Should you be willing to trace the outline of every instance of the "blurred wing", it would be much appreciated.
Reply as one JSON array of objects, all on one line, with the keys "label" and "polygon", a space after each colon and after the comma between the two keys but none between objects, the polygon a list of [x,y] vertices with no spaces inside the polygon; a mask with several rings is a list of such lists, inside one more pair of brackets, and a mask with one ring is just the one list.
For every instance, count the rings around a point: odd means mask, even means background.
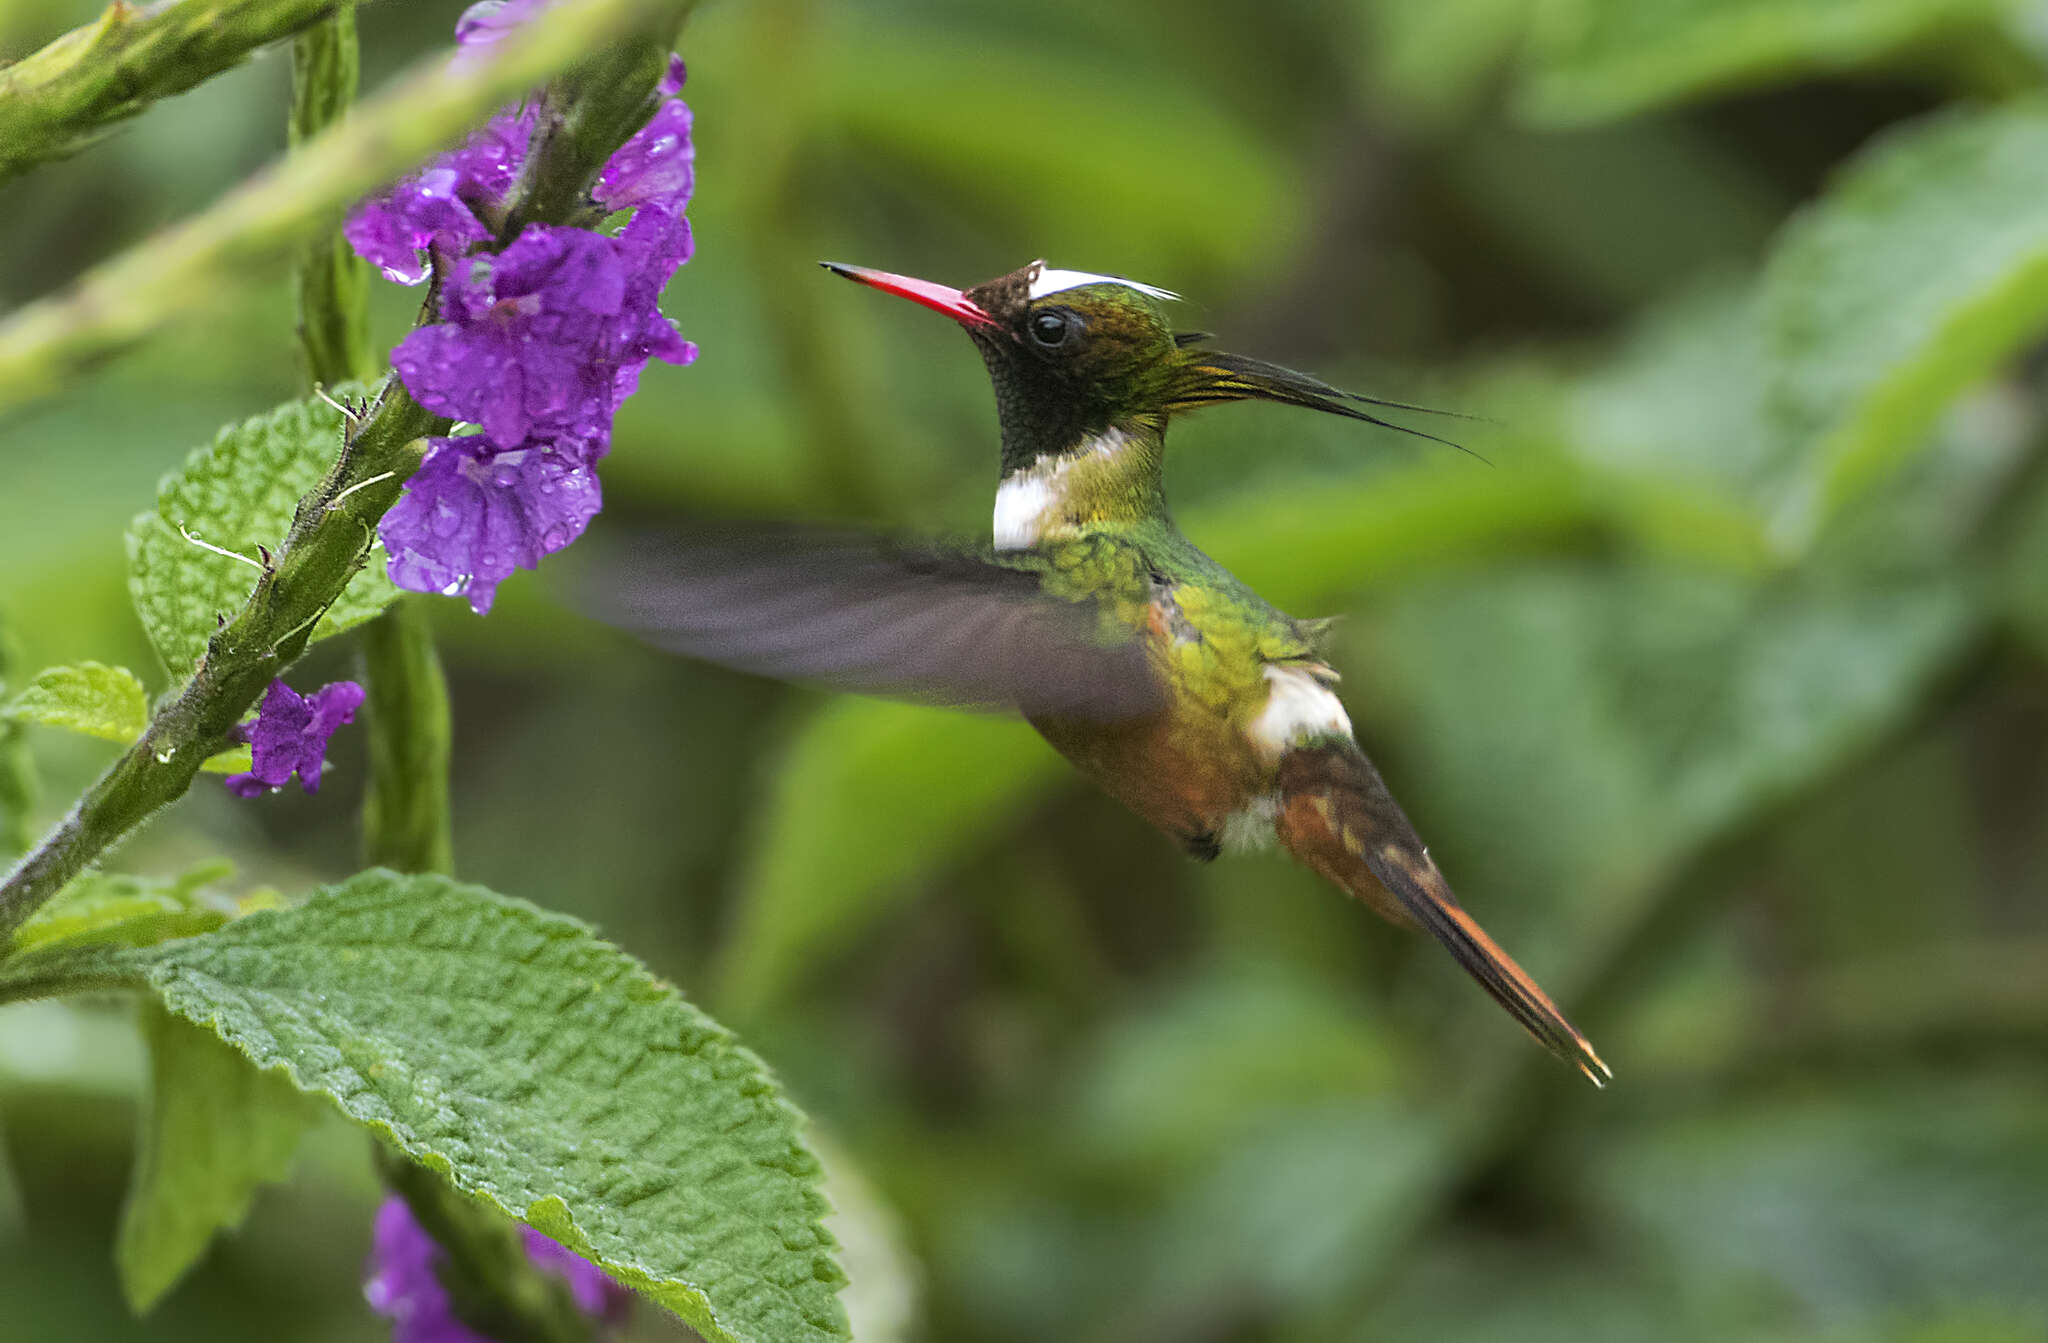
[{"label": "blurred wing", "polygon": [[707,529],[693,534],[638,532],[599,547],[581,577],[581,602],[590,613],[663,649],[752,673],[860,692],[954,705],[1107,721],[1140,716],[1159,707],[1162,695],[1143,648],[1134,639],[1106,642],[1096,603],[1047,597],[1031,570],[983,555],[853,531],[764,525]]}]

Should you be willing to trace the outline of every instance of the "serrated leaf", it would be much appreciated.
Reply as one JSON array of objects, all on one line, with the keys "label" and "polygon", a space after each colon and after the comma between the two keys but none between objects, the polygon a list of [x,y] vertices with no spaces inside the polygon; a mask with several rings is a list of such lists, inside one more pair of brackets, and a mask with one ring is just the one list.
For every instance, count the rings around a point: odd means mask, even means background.
[{"label": "serrated leaf", "polygon": [[9,956],[101,945],[137,947],[212,930],[226,922],[230,913],[224,902],[205,901],[201,889],[232,874],[233,866],[225,861],[200,865],[173,880],[93,871],[75,879],[17,929],[8,947]]},{"label": "serrated leaf", "polygon": [[[0,703],[0,721],[51,726],[126,745],[140,737],[148,725],[149,705],[145,687],[129,669],[88,662],[44,670],[8,702]],[[217,773],[243,772],[252,768],[250,747],[236,746],[210,757],[200,768]]]},{"label": "serrated leaf", "polygon": [[1771,376],[1767,406],[1779,429],[1815,459],[1809,495],[1786,525],[1800,536],[1869,488],[1926,439],[1931,422],[1956,394],[2048,329],[2048,198],[2038,188],[2048,173],[2048,103],[2032,101],[1994,108],[1945,112],[1889,134],[1857,157],[1820,201],[1790,223],[1765,270],[1761,298]]},{"label": "serrated leaf", "polygon": [[203,1255],[217,1232],[240,1225],[258,1188],[286,1177],[304,1133],[321,1115],[321,1107],[277,1072],[260,1070],[209,1031],[173,1016],[152,1001],[143,1006],[142,1030],[151,1058],[151,1095],[141,1118],[136,1161],[115,1247],[116,1263],[127,1303],[139,1314],[152,1308]]},{"label": "serrated leaf", "polygon": [[1545,8],[1517,106],[1526,119],[1544,125],[1575,125],[1614,119],[1704,94],[1866,67],[1913,45],[1982,29],[2013,6],[2006,0],[1553,0]]},{"label": "serrated leaf", "polygon": [[0,707],[0,717],[62,728],[105,740],[130,743],[140,736],[148,723],[148,696],[140,680],[128,669],[88,662],[44,670]]},{"label": "serrated leaf", "polygon": [[205,936],[80,961],[93,975],[140,976],[176,1015],[208,1027],[263,1068],[283,1068],[301,1089],[317,1093],[471,1195],[537,1227],[680,1315],[709,1340],[748,1343],[841,1339],[848,1336],[817,1162],[800,1140],[801,1120],[755,1055],[641,966],[575,921],[445,878],[369,871],[285,911],[256,913]]},{"label": "serrated leaf", "polygon": [[[341,413],[319,398],[287,404],[222,430],[213,443],[192,452],[181,470],[162,480],[155,509],[138,515],[128,530],[129,590],[149,637],[174,680],[181,680],[201,657],[220,620],[237,612],[253,589],[259,571],[251,563],[206,549],[187,536],[255,561],[260,547],[275,551],[289,529],[298,500],[318,484],[332,466],[341,443]],[[369,559],[314,628],[314,641],[338,633],[375,616],[398,595],[386,576],[382,549],[373,545]],[[364,388],[335,388],[336,398],[363,394]]]}]

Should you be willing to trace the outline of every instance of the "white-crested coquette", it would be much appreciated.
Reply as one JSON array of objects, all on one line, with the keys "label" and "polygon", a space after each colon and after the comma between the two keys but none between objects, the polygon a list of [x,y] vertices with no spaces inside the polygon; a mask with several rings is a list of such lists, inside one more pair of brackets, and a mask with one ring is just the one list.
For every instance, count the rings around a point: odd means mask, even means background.
[{"label": "white-crested coquette", "polygon": [[854,531],[755,527],[642,537],[614,549],[591,599],[604,615],[663,647],[756,672],[874,693],[1018,710],[1076,767],[1199,859],[1272,841],[1389,920],[1428,931],[1538,1041],[1600,1085],[1611,1074],[1584,1036],[1463,907],[1359,744],[1320,645],[1325,622],[1293,618],[1271,606],[1191,542],[1174,524],[1164,496],[1165,437],[1173,418],[1221,401],[1281,402],[1401,430],[1365,408],[1421,409],[1348,393],[1301,372],[1209,348],[1206,334],[1174,332],[1166,312],[1172,291],[1114,276],[1031,264],[966,290],[831,262],[833,273],[934,309],[960,323],[982,356],[994,387],[1000,428],[999,473],[989,545],[951,547]]}]

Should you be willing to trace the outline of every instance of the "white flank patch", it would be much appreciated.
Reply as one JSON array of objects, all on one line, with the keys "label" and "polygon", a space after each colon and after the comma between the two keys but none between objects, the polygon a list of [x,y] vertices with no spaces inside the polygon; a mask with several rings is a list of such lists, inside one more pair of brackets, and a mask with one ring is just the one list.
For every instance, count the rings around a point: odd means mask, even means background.
[{"label": "white flank patch", "polygon": [[1269,687],[1267,703],[1250,727],[1249,734],[1253,744],[1274,760],[1305,739],[1333,735],[1349,737],[1352,731],[1348,716],[1337,696],[1306,667],[1297,665],[1268,665],[1263,671]]},{"label": "white flank patch", "polygon": [[1107,283],[1122,285],[1162,300],[1177,301],[1180,297],[1177,293],[1158,287],[1120,277],[1061,269],[1041,268],[1029,285],[1028,298],[1035,300],[1060,291],[1087,285]]},{"label": "white flank patch", "polygon": [[1052,523],[1065,506],[1067,473],[1078,462],[1096,456],[1115,459],[1132,440],[1122,429],[1114,428],[1089,439],[1071,454],[1040,456],[1031,466],[1012,472],[999,485],[993,512],[993,545],[998,551],[1028,549],[1044,539]]},{"label": "white flank patch", "polygon": [[1256,797],[1243,808],[1226,818],[1219,837],[1222,848],[1227,852],[1238,853],[1257,851],[1271,846],[1276,838],[1275,823],[1279,812],[1281,799],[1275,792]]}]

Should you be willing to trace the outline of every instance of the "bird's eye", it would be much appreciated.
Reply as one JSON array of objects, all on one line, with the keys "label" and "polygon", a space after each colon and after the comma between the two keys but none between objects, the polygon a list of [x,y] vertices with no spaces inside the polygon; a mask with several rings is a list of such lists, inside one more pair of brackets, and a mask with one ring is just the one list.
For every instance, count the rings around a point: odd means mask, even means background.
[{"label": "bird's eye", "polygon": [[1063,343],[1069,330],[1069,323],[1065,314],[1055,310],[1046,310],[1038,313],[1031,319],[1030,330],[1034,339],[1043,346],[1055,347]]}]

